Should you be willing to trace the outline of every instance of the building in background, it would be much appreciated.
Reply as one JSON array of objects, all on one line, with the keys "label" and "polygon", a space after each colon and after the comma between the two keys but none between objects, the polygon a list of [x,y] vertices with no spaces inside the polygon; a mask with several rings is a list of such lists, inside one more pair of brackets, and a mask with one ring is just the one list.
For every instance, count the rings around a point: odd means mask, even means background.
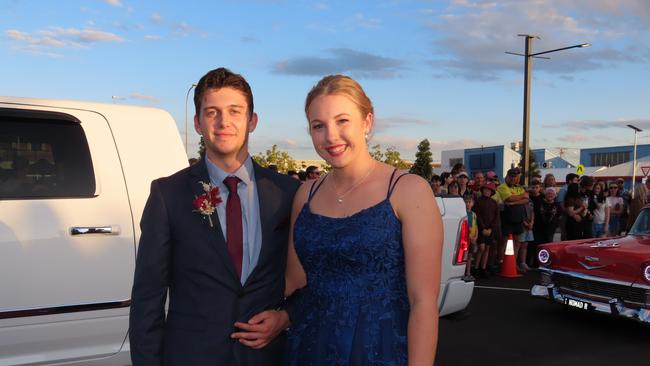
[{"label": "building in background", "polygon": [[[634,157],[634,145],[626,145],[624,146],[602,147],[581,149],[580,154],[580,163],[586,167],[589,166],[606,166],[608,167],[617,165],[632,161]],[[642,145],[637,145],[637,159],[639,159],[650,155],[650,144],[646,144]]]},{"label": "building in background", "polygon": [[545,148],[532,150],[532,156],[540,169],[567,168],[575,168],[580,162],[580,149],[568,148],[561,148]]}]

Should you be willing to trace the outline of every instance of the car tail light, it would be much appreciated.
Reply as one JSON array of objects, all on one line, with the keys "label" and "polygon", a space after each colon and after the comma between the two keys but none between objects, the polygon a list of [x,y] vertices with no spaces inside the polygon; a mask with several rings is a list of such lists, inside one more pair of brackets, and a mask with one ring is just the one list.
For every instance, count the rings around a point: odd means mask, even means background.
[{"label": "car tail light", "polygon": [[464,218],[461,222],[458,238],[457,252],[455,258],[455,264],[459,264],[466,263],[468,258],[469,244],[469,227],[467,218]]}]

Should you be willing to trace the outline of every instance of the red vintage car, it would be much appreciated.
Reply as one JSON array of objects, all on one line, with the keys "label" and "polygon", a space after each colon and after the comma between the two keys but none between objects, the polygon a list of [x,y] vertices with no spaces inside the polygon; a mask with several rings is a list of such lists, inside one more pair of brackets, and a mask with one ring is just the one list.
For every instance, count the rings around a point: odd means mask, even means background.
[{"label": "red vintage car", "polygon": [[539,246],[538,253],[540,278],[538,285],[532,286],[531,295],[546,298],[583,311],[595,311],[629,318],[646,323],[650,323],[650,207],[646,207],[640,213],[628,235],[619,237],[579,240],[551,243]]}]

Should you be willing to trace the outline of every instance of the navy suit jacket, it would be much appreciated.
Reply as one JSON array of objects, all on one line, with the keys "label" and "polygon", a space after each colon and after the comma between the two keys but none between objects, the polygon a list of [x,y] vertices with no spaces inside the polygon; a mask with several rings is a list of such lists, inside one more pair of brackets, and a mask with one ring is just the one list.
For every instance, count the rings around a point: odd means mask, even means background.
[{"label": "navy suit jacket", "polygon": [[[284,334],[263,348],[256,351],[230,339],[236,321],[246,321],[252,316],[262,311],[275,308],[283,299],[288,236],[292,201],[299,184],[296,180],[261,167],[254,163],[254,173],[258,192],[262,233],[262,245],[258,263],[243,286],[229,256],[216,211],[212,216],[212,228],[208,220],[194,210],[193,199],[204,193],[199,181],[210,182],[204,160],[171,176],[152,181],[150,194],[141,219],[141,236],[138,249],[132,293],[129,336],[133,366],[184,365],[281,365],[284,349]],[[168,311],[165,317],[165,302],[169,294]]]}]

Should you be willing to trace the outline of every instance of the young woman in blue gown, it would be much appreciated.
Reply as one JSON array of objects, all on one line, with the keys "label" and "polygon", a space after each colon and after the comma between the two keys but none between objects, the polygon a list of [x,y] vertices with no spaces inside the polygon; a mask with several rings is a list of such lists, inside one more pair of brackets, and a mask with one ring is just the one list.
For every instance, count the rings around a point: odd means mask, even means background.
[{"label": "young woman in blue gown", "polygon": [[371,102],[359,84],[351,78],[340,75],[331,75],[320,80],[307,95],[305,106],[310,134],[315,150],[332,168],[327,175],[302,185],[294,198],[287,269],[288,314],[291,322],[288,341],[287,365],[313,366],[320,365],[432,365],[435,357],[438,327],[437,297],[439,289],[442,225],[441,216],[429,184],[421,177],[403,172],[372,158],[368,150],[367,139],[374,123],[374,110]]}]

